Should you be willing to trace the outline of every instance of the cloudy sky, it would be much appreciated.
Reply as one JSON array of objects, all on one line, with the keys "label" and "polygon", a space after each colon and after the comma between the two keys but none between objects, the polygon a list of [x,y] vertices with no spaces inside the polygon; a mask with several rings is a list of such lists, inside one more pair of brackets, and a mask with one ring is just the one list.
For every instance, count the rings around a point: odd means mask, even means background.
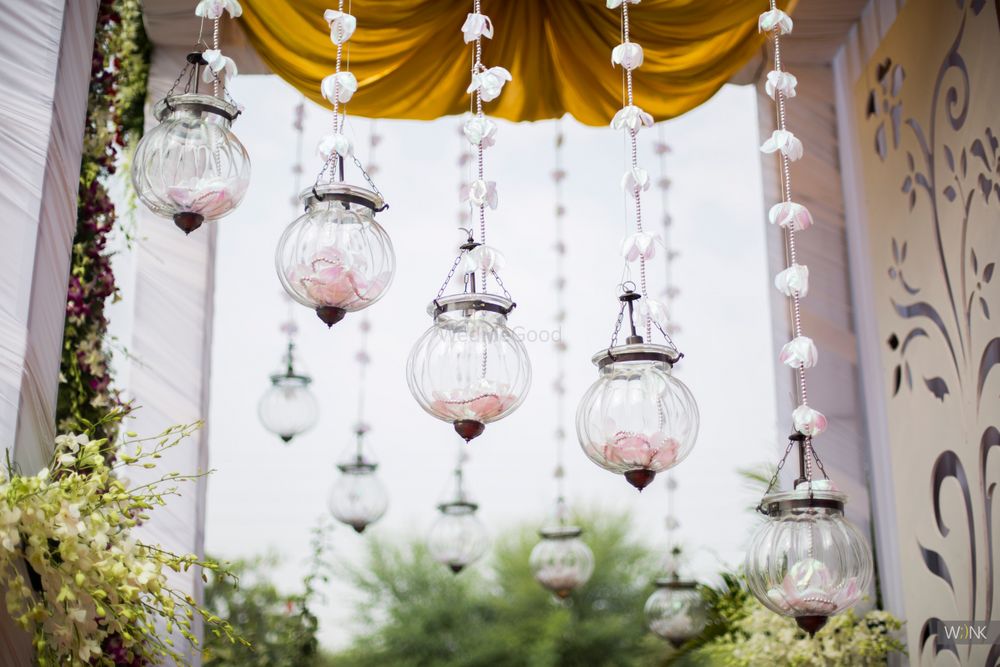
[{"label": "cloudy sky", "polygon": [[[253,159],[252,185],[240,209],[219,224],[210,428],[212,476],[209,486],[207,539],[209,552],[229,558],[274,552],[284,560],[273,576],[290,591],[299,584],[311,528],[326,511],[326,496],[337,474],[333,464],[350,442],[355,413],[359,315],[350,315],[330,331],[311,312],[296,305],[300,353],[323,411],[316,429],[286,445],[260,427],[255,408],[281,358],[283,342],[279,327],[289,311],[272,267],[275,243],[298,212],[290,205],[296,147],[291,115],[300,95],[277,77],[246,76],[234,81],[233,94],[248,109],[234,127]],[[692,573],[704,577],[739,562],[753,518],[745,509],[752,499],[736,471],[775,458],[774,348],[769,329],[763,215],[754,98],[750,89],[727,85],[715,98],[693,112],[667,123],[674,245],[680,253],[673,276],[680,291],[674,314],[682,330],[675,339],[686,356],[677,370],[699,401],[702,427],[694,453],[676,470],[679,533],[692,557]],[[424,535],[445,491],[457,444],[451,426],[427,416],[408,393],[404,368],[410,346],[431,323],[425,309],[446,275],[461,235],[456,231],[459,140],[456,117],[430,122],[378,121],[377,182],[392,208],[378,217],[393,239],[398,262],[396,280],[386,297],[368,311],[372,326],[368,413],[372,443],[391,497],[389,513],[369,534],[394,539]],[[568,343],[566,428],[571,432],[576,402],[596,376],[590,355],[607,344],[617,312],[616,291],[623,264],[616,250],[625,228],[625,203],[618,184],[625,165],[623,136],[607,128],[587,128],[565,118],[567,319],[560,333]],[[487,152],[487,178],[498,181],[500,208],[488,215],[490,241],[508,256],[504,279],[519,305],[510,323],[531,332],[554,330],[553,140],[556,122],[500,123],[497,145]],[[534,384],[524,406],[469,445],[469,483],[490,532],[545,518],[553,498],[555,403],[551,387],[555,372],[552,343],[528,342]],[[574,507],[629,510],[643,539],[663,546],[666,491],[660,480],[640,495],[619,477],[589,463],[571,435],[566,447],[569,496]],[[323,641],[333,648],[350,639],[350,589],[335,583],[321,615]],[[312,148],[331,124],[329,112],[309,103],[306,114],[306,179],[321,165]],[[366,538],[343,526],[334,532],[334,549],[339,559],[356,560]],[[350,119],[349,128],[364,162],[371,128],[366,119]],[[652,146],[656,132],[642,133],[640,161],[658,177]],[[648,220],[660,220],[659,194],[654,190],[645,197]],[[662,265],[653,260],[651,292],[663,285]],[[348,179],[361,184],[359,175],[348,170]]]}]

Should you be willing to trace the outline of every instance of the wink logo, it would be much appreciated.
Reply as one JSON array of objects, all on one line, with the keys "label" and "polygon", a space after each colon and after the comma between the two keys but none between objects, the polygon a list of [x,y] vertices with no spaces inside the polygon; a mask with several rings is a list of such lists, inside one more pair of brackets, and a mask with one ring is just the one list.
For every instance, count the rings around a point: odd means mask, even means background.
[{"label": "wink logo", "polygon": [[942,621],[939,627],[939,643],[945,643],[951,645],[961,645],[990,644],[1000,639],[1000,622],[960,621]]}]

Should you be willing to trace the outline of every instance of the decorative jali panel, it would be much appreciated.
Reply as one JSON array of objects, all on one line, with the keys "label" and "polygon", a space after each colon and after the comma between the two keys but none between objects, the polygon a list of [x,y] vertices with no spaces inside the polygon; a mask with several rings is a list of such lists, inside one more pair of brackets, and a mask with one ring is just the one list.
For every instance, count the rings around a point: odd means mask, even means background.
[{"label": "decorative jali panel", "polygon": [[901,11],[855,88],[855,123],[866,199],[864,205],[874,282],[890,442],[871,445],[891,448],[910,660],[913,665],[1000,665],[1000,644],[971,646],[945,637],[942,621],[1000,620],[1000,491],[1000,237],[1000,0],[910,0]]}]

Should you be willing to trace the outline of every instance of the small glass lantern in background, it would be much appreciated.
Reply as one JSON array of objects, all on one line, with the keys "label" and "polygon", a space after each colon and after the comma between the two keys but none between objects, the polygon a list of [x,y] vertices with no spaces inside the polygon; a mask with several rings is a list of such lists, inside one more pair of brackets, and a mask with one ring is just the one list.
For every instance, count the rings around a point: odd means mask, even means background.
[{"label": "small glass lantern in background", "polygon": [[365,425],[359,424],[355,432],[357,440],[348,450],[337,465],[338,470],[343,474],[334,482],[329,495],[329,508],[333,516],[339,521],[352,527],[356,532],[361,533],[370,525],[380,519],[385,513],[388,507],[388,496],[385,488],[376,473],[378,466],[368,449],[365,438],[368,430]]},{"label": "small glass lantern in background", "polygon": [[647,600],[644,610],[649,628],[654,634],[670,642],[676,647],[699,634],[705,627],[707,620],[707,613],[705,603],[696,582],[681,580],[675,572],[673,575],[655,580],[656,589]]},{"label": "small glass lantern in background", "polygon": [[541,539],[530,552],[529,564],[533,575],[538,583],[555,594],[560,599],[566,599],[572,592],[585,584],[590,578],[594,569],[594,556],[588,545],[581,539],[582,529],[569,521],[564,501],[561,497],[556,504],[555,516],[539,532]]},{"label": "small glass lantern in background", "polygon": [[319,404],[309,387],[312,379],[309,375],[296,371],[294,364],[294,343],[292,339],[295,330],[290,329],[284,371],[270,376],[271,385],[258,402],[258,416],[264,428],[280,437],[285,443],[289,443],[294,437],[311,429],[317,423],[319,416]]},{"label": "small glass lantern in background", "polygon": [[340,321],[347,313],[363,309],[373,304],[383,296],[392,282],[395,270],[395,255],[388,235],[375,219],[375,214],[386,207],[381,195],[366,189],[341,182],[318,183],[303,191],[300,197],[305,207],[305,213],[288,226],[279,240],[275,256],[275,264],[279,280],[286,291],[295,301],[314,310],[322,321],[330,326]]},{"label": "small glass lantern in background", "polygon": [[454,472],[455,483],[454,491],[449,500],[438,505],[439,515],[428,534],[428,547],[432,558],[448,567],[456,575],[483,556],[489,547],[489,538],[485,527],[476,515],[479,506],[470,500],[464,486],[463,472],[464,456],[460,455],[459,463]]}]

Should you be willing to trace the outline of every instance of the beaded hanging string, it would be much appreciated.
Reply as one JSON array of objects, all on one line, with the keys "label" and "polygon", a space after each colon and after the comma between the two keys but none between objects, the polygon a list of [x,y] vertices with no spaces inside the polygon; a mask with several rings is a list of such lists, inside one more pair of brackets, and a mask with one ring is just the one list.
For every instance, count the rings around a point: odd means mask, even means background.
[{"label": "beaded hanging string", "polygon": [[564,454],[566,431],[564,427],[566,365],[565,356],[568,348],[562,337],[562,331],[566,316],[565,288],[566,284],[565,261],[566,247],[564,229],[565,210],[563,192],[563,182],[566,176],[563,164],[563,150],[564,136],[561,120],[557,122],[554,144],[554,168],[552,172],[555,194],[554,216],[555,220],[555,277],[556,311],[554,317],[560,336],[554,343],[555,347],[556,374],[553,384],[553,390],[556,396],[556,427],[555,431],[556,451],[556,466],[554,472],[557,495],[557,518],[561,524],[565,519],[565,473]]},{"label": "beaded hanging string", "polygon": [[[781,55],[781,36],[791,33],[793,26],[792,19],[776,6],[775,0],[770,0],[768,10],[759,16],[758,29],[772,36],[774,69],[766,76],[765,91],[775,102],[776,128],[759,149],[766,154],[778,153],[781,188],[781,201],[772,206],[768,214],[770,223],[779,225],[784,233],[787,267],[775,277],[775,287],[788,297],[793,339],[784,344],[778,359],[796,372],[798,405],[792,413],[794,430],[779,466],[780,470],[794,445],[799,444],[800,474],[798,481],[812,482],[814,463],[818,465],[823,476],[827,477],[814,451],[812,440],[827,428],[827,420],[823,414],[809,406],[806,371],[817,363],[818,353],[813,340],[803,334],[800,303],[808,291],[808,267],[797,263],[796,233],[808,229],[814,222],[806,207],[792,200],[790,164],[803,156],[803,144],[786,126],[786,102],[796,95],[797,77],[783,70]],[[768,493],[778,479],[777,471],[768,488]]]},{"label": "beaded hanging string", "polygon": [[[657,126],[657,140],[654,144],[654,151],[658,157],[659,175],[657,186],[661,193],[662,233],[665,284],[660,294],[666,307],[667,313],[674,314],[674,301],[680,293],[673,279],[673,266],[678,254],[671,243],[671,235],[673,222],[669,207],[669,190],[671,186],[671,181],[668,176],[667,155],[672,151],[665,139],[665,124],[660,122]],[[670,335],[675,335],[680,330],[676,320],[672,318],[668,324],[667,331]]]},{"label": "beaded hanging string", "polygon": [[324,137],[319,146],[319,152],[326,160],[317,179],[318,184],[329,169],[329,182],[344,181],[344,158],[354,157],[353,144],[344,132],[346,121],[346,106],[358,88],[357,79],[349,69],[349,48],[347,60],[348,66],[344,67],[344,50],[357,26],[356,18],[348,12],[344,12],[345,0],[338,0],[338,8],[334,10],[325,10],[324,17],[330,28],[330,38],[336,49],[335,71],[321,81],[321,93],[333,106],[332,134]]},{"label": "beaded hanging string", "polygon": [[357,418],[355,426],[355,433],[357,437],[357,464],[364,462],[363,438],[370,428],[365,420],[366,389],[367,379],[367,370],[370,363],[370,356],[368,352],[368,339],[371,327],[367,315],[360,322],[361,340],[360,347],[355,357],[359,367],[358,374],[358,387]]},{"label": "beaded hanging string", "polygon": [[666,489],[667,493],[665,526],[667,535],[667,551],[668,555],[667,568],[667,575],[675,580],[679,580],[679,571],[680,567],[679,560],[681,550],[675,535],[680,526],[675,514],[675,495],[677,483],[672,471],[666,471]]},{"label": "beaded hanging string", "polygon": [[298,209],[300,202],[299,197],[302,187],[302,175],[304,171],[303,158],[304,136],[305,102],[305,98],[302,98],[294,108],[293,123],[292,127],[295,134],[295,161],[292,167],[294,189],[290,199],[293,209]]}]

